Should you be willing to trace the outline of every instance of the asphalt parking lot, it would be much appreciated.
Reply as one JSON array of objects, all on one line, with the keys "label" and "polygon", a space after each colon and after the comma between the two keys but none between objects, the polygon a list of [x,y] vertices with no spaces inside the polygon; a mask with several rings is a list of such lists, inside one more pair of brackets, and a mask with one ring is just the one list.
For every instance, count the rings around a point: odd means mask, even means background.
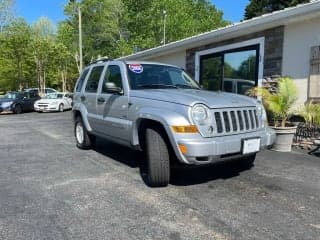
[{"label": "asphalt parking lot", "polygon": [[163,239],[176,240],[185,239],[320,239],[320,157],[297,153],[288,154],[264,151],[259,154],[254,167],[250,170],[236,169],[232,164],[226,164],[197,169],[174,169],[172,183],[167,188],[148,188],[142,180],[139,171],[140,154],[120,146],[99,139],[97,149],[85,151],[77,149],[73,137],[73,128],[70,111],[62,113],[28,113],[20,115],[0,115],[0,239]]}]

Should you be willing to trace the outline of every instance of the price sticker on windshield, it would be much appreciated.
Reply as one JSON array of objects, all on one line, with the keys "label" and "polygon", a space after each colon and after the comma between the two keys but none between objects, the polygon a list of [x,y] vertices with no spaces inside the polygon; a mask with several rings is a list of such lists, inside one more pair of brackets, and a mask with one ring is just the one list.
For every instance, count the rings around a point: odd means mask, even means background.
[{"label": "price sticker on windshield", "polygon": [[143,66],[140,64],[129,64],[129,67],[130,71],[134,72],[135,73],[139,74],[143,72]]}]

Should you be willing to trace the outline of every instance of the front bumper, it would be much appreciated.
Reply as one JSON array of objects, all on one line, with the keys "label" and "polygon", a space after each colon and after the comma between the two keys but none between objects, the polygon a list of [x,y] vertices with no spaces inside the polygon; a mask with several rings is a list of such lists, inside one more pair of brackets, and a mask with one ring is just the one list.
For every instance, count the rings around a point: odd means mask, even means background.
[{"label": "front bumper", "polygon": [[14,112],[14,107],[13,109],[12,105],[11,105],[7,107],[4,107],[0,106],[0,113],[10,113]]},{"label": "front bumper", "polygon": [[[247,139],[256,138],[260,138],[260,149],[262,149],[270,146],[274,143],[275,139],[275,131],[269,128],[268,128],[257,131],[245,133],[234,135],[224,136],[212,138],[190,139],[178,139],[175,151],[178,152],[178,158],[182,163],[191,164],[196,164],[196,165],[212,163],[226,160],[230,159],[239,158],[246,156],[247,155],[242,154],[242,146],[243,140]],[[178,144],[182,144],[187,148],[187,152],[184,154],[179,150]],[[247,154],[252,155],[253,153]]]},{"label": "front bumper", "polygon": [[57,111],[59,110],[59,106],[49,106],[51,105],[42,107],[36,106],[34,106],[34,110],[38,112],[46,112]]}]

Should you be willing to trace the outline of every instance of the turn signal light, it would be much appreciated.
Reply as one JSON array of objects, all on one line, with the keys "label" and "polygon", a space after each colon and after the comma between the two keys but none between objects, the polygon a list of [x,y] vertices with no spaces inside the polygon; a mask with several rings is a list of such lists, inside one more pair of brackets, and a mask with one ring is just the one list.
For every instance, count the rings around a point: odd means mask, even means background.
[{"label": "turn signal light", "polygon": [[188,125],[186,126],[172,126],[173,131],[177,133],[198,133],[198,128],[194,125]]},{"label": "turn signal light", "polygon": [[178,145],[181,152],[181,153],[186,154],[187,152],[187,147],[185,145],[181,144]]}]

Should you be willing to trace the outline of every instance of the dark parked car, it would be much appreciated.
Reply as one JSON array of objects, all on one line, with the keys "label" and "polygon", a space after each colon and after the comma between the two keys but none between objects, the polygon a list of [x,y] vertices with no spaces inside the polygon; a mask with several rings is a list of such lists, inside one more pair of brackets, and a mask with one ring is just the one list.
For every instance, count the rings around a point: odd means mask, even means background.
[{"label": "dark parked car", "polygon": [[[23,90],[25,91],[23,92],[28,92],[36,94],[40,95],[39,94],[39,88],[28,88]],[[52,88],[45,88],[44,91],[45,94],[55,93],[58,91]]]},{"label": "dark parked car", "polygon": [[34,111],[34,102],[40,98],[37,94],[30,92],[7,92],[0,100],[0,113],[3,112],[11,112],[19,114],[20,113],[30,111]]}]

